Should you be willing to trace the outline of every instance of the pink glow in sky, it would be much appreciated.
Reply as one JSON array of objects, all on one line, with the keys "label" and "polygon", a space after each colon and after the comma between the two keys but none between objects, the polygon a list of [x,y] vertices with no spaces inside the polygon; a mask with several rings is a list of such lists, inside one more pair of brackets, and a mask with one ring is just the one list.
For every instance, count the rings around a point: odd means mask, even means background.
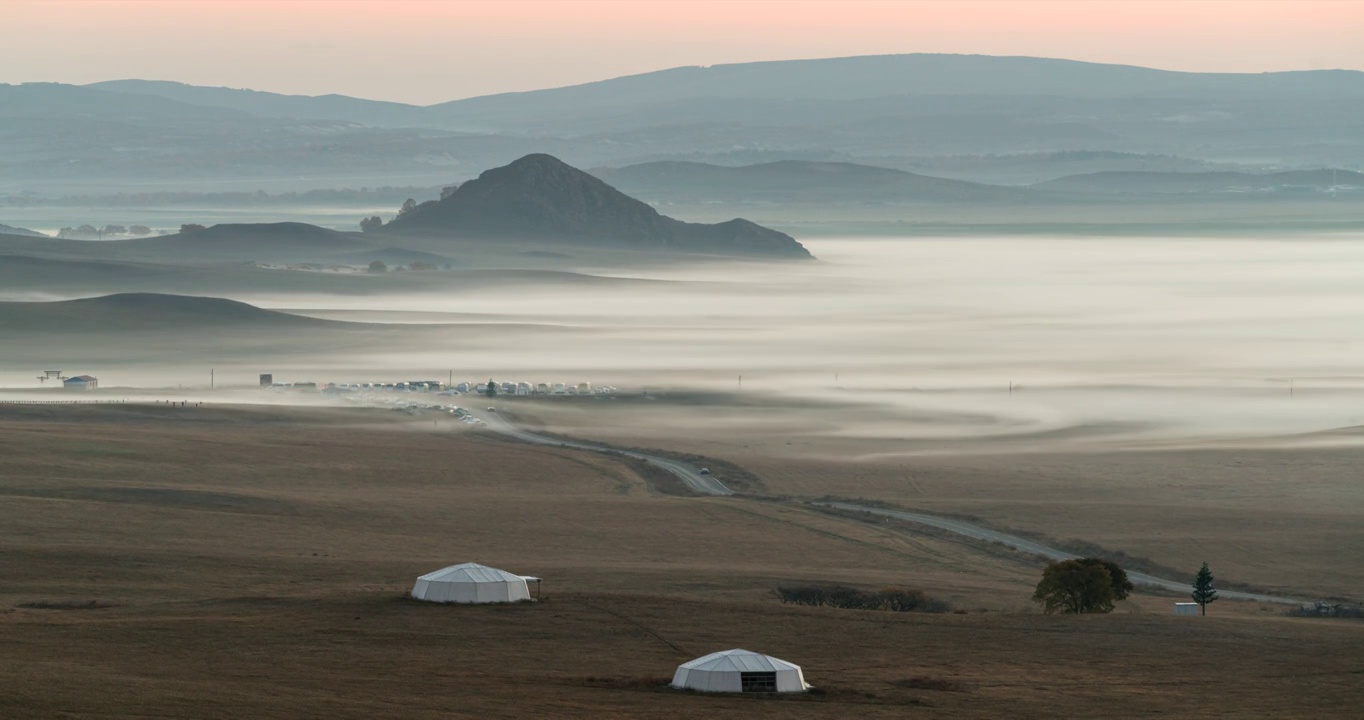
[{"label": "pink glow in sky", "polygon": [[919,52],[1046,56],[1184,70],[1244,72],[1329,68],[1364,69],[1364,0],[484,0],[0,0],[0,82],[50,81],[80,83],[135,77],[306,94],[337,93],[426,104],[481,94],[564,85],[677,66],[798,58]]}]

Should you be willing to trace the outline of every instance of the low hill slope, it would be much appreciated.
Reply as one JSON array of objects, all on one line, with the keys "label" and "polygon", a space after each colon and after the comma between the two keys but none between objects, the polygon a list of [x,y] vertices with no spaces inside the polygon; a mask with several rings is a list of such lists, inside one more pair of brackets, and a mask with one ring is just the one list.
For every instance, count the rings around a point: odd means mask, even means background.
[{"label": "low hill slope", "polygon": [[852,203],[861,204],[948,202],[994,202],[1024,199],[1034,194],[1025,189],[1010,188],[922,175],[894,169],[842,162],[819,162],[790,160],[734,167],[692,162],[661,161],[596,171],[597,176],[626,192],[652,200],[678,202]]},{"label": "low hill slope", "polygon": [[110,284],[143,283],[179,274],[179,269],[169,267],[106,261],[36,257],[0,253],[0,297],[4,296],[6,290],[14,289],[36,292],[45,289],[55,290],[83,286],[88,291]]},{"label": "low hill slope", "polygon": [[400,265],[410,265],[416,263],[424,263],[429,265],[440,266],[457,264],[452,258],[438,254],[396,247],[388,247],[380,249],[361,251],[332,256],[330,261],[351,265],[367,265],[375,261],[381,262],[391,266]]},{"label": "low hill slope", "polygon": [[53,302],[0,302],[0,333],[22,333],[124,332],[154,330],[213,330],[228,327],[244,327],[280,330],[344,325],[262,309],[245,303],[219,298],[147,293],[126,293],[93,298]]},{"label": "low hill slope", "polygon": [[45,234],[35,231],[29,229],[0,224],[0,235],[7,235],[33,237],[48,237]]},{"label": "low hill slope", "polygon": [[262,224],[220,224],[201,230],[164,236],[110,241],[87,241],[0,235],[0,253],[39,257],[147,261],[176,264],[232,262],[323,262],[336,255],[368,251],[371,246],[345,233],[297,222]]},{"label": "low hill slope", "polygon": [[797,258],[810,258],[809,251],[788,235],[739,219],[715,225],[686,223],[662,215],[647,204],[630,197],[597,178],[545,154],[531,154],[501,168],[485,171],[476,179],[465,183],[446,199],[426,203],[397,218],[383,229],[388,233],[419,233],[479,239],[546,240],[561,244],[611,245],[636,249]]},{"label": "low hill slope", "polygon": [[1036,184],[1031,187],[1042,190],[1087,193],[1126,193],[1159,194],[1219,193],[1242,191],[1309,190],[1325,191],[1335,187],[1364,188],[1364,174],[1348,170],[1318,169],[1268,173],[1224,172],[1171,173],[1167,172],[1116,171],[1092,173],[1068,176]]},{"label": "low hill slope", "polygon": [[168,260],[280,260],[301,261],[316,260],[320,255],[368,250],[368,245],[343,233],[299,222],[282,222],[259,224],[220,224],[201,230],[154,238],[117,241],[127,250],[143,255],[150,253],[164,256]]}]

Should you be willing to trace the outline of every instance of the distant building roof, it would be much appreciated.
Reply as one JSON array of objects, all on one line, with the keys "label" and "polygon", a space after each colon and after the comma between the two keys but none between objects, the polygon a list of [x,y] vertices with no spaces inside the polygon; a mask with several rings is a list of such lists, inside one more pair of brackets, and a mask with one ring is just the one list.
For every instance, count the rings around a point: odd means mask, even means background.
[{"label": "distant building roof", "polygon": [[67,383],[84,383],[97,382],[97,378],[87,375],[77,376],[68,378],[63,382]]}]

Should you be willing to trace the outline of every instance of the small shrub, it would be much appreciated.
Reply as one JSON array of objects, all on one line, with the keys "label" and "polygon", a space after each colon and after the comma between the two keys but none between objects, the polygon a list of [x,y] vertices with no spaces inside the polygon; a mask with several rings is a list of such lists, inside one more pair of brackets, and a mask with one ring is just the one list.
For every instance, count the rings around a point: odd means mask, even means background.
[{"label": "small shrub", "polygon": [[828,606],[843,609],[873,610],[893,612],[916,612],[943,613],[952,611],[950,603],[927,597],[922,591],[896,588],[886,588],[874,591],[863,590],[841,585],[827,586],[793,586],[776,588],[776,594],[781,603],[820,607]]},{"label": "small shrub", "polygon": [[1295,607],[1285,611],[1285,615],[1290,617],[1364,619],[1364,609],[1336,605],[1320,604]]}]

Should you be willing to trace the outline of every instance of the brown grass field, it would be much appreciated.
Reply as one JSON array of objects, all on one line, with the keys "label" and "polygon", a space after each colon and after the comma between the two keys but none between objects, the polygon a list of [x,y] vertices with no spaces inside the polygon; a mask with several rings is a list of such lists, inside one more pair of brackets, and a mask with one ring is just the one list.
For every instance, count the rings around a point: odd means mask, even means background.
[{"label": "brown grass field", "polygon": [[[1027,600],[1039,568],[1013,555],[757,500],[678,497],[657,493],[636,471],[605,456],[511,444],[479,432],[373,411],[125,406],[0,408],[0,718],[405,718],[474,717],[711,718],[1250,717],[1359,718],[1364,686],[1364,622],[1287,619],[1277,607],[1220,601],[1209,618],[1172,618],[1167,597],[1138,595],[1108,616],[1066,617],[1040,615]],[[662,688],[678,662],[731,646],[763,651],[800,664],[820,692],[789,699],[695,695]],[[506,607],[445,607],[403,599],[417,574],[449,564],[472,560],[546,578],[541,603]],[[779,583],[800,581],[913,587],[969,611],[965,614],[898,614],[784,606],[770,592]],[[814,479],[838,475],[833,465],[808,471],[756,454],[729,458],[758,473],[771,491],[859,495]],[[874,474],[856,474],[843,484],[883,482]],[[1049,465],[1027,470],[1050,477]]]},{"label": "brown grass field", "polygon": [[[636,402],[532,402],[509,405],[528,426],[635,447],[667,448],[730,461],[761,477],[768,493],[805,497],[833,496],[874,500],[916,510],[967,517],[987,525],[1064,544],[1081,540],[1185,572],[1190,578],[1205,559],[1222,581],[1291,597],[1364,600],[1364,488],[1357,469],[1364,464],[1364,443],[1337,447],[1294,445],[1291,438],[1165,450],[1077,447],[1062,441],[960,443],[941,453],[930,443],[841,437],[827,433],[838,408],[807,410],[763,405],[724,407],[720,404],[673,404],[665,401],[646,405]],[[742,422],[746,429],[735,433],[725,419]]]}]

